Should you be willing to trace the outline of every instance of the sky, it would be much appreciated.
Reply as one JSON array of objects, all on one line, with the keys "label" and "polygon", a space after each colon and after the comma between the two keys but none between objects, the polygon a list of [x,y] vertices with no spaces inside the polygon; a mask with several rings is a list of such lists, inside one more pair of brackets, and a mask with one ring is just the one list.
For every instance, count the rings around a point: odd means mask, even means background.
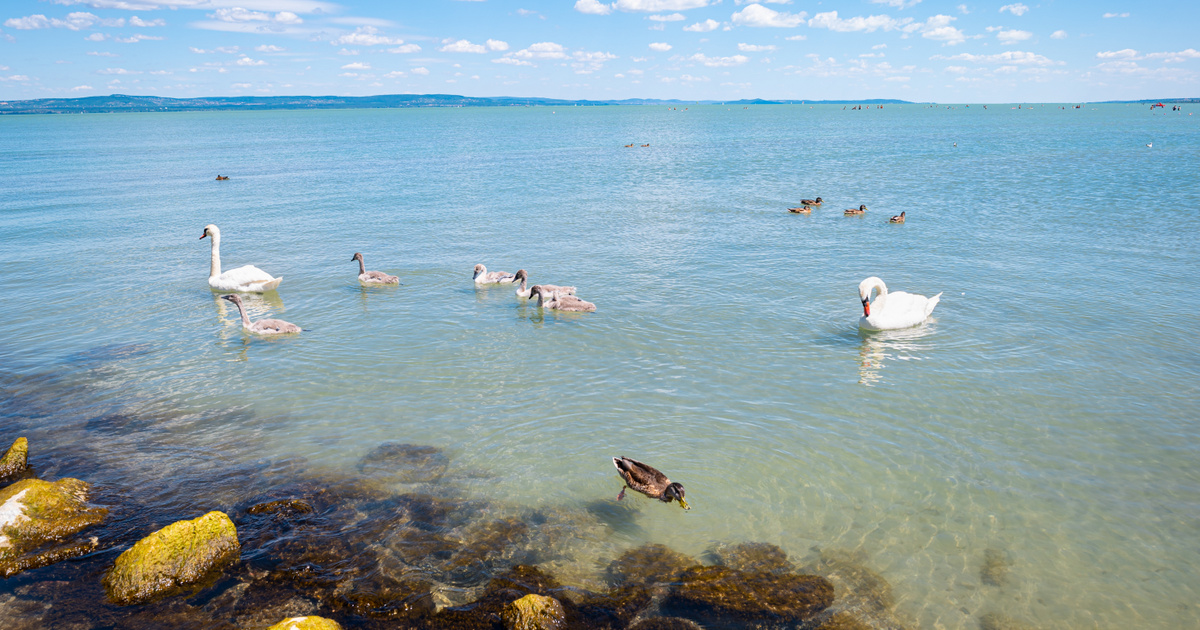
[{"label": "sky", "polygon": [[0,4],[0,100],[121,94],[171,96],[446,94],[592,99],[650,98],[696,100],[776,99],[825,100],[891,98],[924,102],[1071,102],[1200,96],[1200,0],[1064,0],[1009,2],[909,0],[322,0],[3,0]]}]

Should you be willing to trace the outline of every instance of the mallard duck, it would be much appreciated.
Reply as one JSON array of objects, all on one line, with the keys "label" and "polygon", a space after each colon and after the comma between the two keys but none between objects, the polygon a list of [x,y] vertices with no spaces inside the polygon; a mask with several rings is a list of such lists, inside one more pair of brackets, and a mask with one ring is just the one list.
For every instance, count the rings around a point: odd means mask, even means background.
[{"label": "mallard duck", "polygon": [[788,212],[795,213],[811,214],[811,207],[802,205],[803,206],[788,208]]},{"label": "mallard duck", "polygon": [[906,211],[902,211],[901,215],[892,216],[889,221],[889,223],[893,223],[897,224],[904,223],[905,219]]},{"label": "mallard duck", "polygon": [[[533,296],[532,288],[527,288],[527,272],[523,269],[519,269],[516,273],[514,279],[514,284],[519,281],[520,285],[516,292],[517,297],[525,298],[529,298]],[[577,289],[572,286],[564,286],[541,284],[542,288],[551,292],[556,292],[565,295],[574,295]]]},{"label": "mallard duck", "polygon": [[630,144],[624,145],[625,148],[631,148],[635,146],[636,145],[632,143]]},{"label": "mallard duck", "polygon": [[865,213],[868,208],[864,205],[860,204],[859,208],[855,209],[847,209],[843,212],[845,216],[860,215]]},{"label": "mallard duck", "polygon": [[815,200],[811,199],[803,199],[799,201],[802,206],[821,206],[823,202],[822,198],[819,195]]},{"label": "mallard duck", "polygon": [[483,264],[477,264],[474,268],[474,281],[476,285],[495,284],[512,284],[515,280],[515,274],[504,272],[488,272],[486,268]]},{"label": "mallard duck", "polygon": [[[685,491],[682,484],[670,481],[662,472],[653,467],[638,461],[625,457],[614,457],[613,462],[627,487],[641,493],[650,498],[669,503],[673,500],[677,500],[683,509],[691,509],[685,500]],[[624,497],[626,488],[623,487],[616,500],[620,500]]]},{"label": "mallard duck", "polygon": [[279,319],[263,319],[252,322],[247,316],[240,296],[233,294],[228,294],[220,297],[231,302],[237,306],[244,329],[249,332],[261,335],[269,335],[298,333],[303,330],[297,325]]},{"label": "mallard duck", "polygon": [[399,278],[379,271],[366,271],[362,253],[355,253],[352,257],[352,261],[358,261],[360,266],[360,273],[357,278],[362,284],[377,285],[399,285]]},{"label": "mallard duck", "polygon": [[228,178],[230,177],[226,176],[219,175],[215,177],[217,181],[222,181],[230,179]]},{"label": "mallard duck", "polygon": [[648,143],[640,145],[642,148],[649,147],[651,146],[649,145],[651,144]]}]

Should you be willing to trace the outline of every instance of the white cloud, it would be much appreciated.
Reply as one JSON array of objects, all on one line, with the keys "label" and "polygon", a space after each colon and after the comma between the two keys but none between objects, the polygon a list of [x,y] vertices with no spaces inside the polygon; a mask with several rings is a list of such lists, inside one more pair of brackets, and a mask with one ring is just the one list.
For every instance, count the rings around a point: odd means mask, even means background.
[{"label": "white cloud", "polygon": [[442,46],[438,50],[444,52],[473,53],[483,54],[488,51],[484,45],[474,44],[465,39],[453,41]]},{"label": "white cloud", "polygon": [[920,0],[870,0],[871,3],[888,5],[888,6],[902,10],[916,5],[922,1]]},{"label": "white cloud", "polygon": [[1043,66],[1062,65],[1066,63],[1051,60],[1044,56],[1029,52],[1019,51],[1005,51],[1007,52],[991,55],[977,55],[966,53],[950,56],[935,55],[930,59],[941,60],[950,60],[967,61],[975,63],[996,64],[1009,64]]},{"label": "white cloud", "polygon": [[19,30],[34,30],[50,28],[64,28],[75,31],[89,28],[95,25],[110,27],[123,27],[126,21],[122,18],[112,19],[104,19],[87,12],[74,12],[67,14],[66,19],[48,18],[44,15],[36,14],[19,18],[10,18],[4,22],[4,26]]},{"label": "white cloud", "polygon": [[207,16],[218,21],[234,23],[259,22],[292,25],[299,24],[304,21],[296,14],[288,11],[277,12],[274,17],[264,12],[250,11],[240,7],[232,8],[221,8]]},{"label": "white cloud", "polygon": [[93,86],[85,85],[80,85],[72,88],[71,89],[72,92],[89,91],[94,90]]},{"label": "white cloud", "polygon": [[144,20],[135,15],[129,21],[129,25],[137,27],[152,27],[165,26],[166,22],[162,19]]},{"label": "white cloud", "polygon": [[1065,30],[1057,30],[1049,36],[1053,39],[1065,39],[1069,36]]},{"label": "white cloud", "polygon": [[166,38],[159,36],[152,36],[137,34],[125,38],[119,37],[114,38],[116,42],[125,43],[134,43],[146,40],[162,40]]},{"label": "white cloud", "polygon": [[247,56],[243,56],[237,60],[236,64],[240,66],[262,66],[267,65],[267,62],[260,60],[256,60],[252,59]]},{"label": "white cloud", "polygon": [[602,3],[597,0],[577,0],[574,6],[575,10],[585,14],[600,15],[607,15],[612,12],[612,5]]},{"label": "white cloud", "polygon": [[707,77],[703,76],[698,77],[688,74],[684,74],[679,77],[680,81],[689,83],[694,82],[706,82],[711,80]]},{"label": "white cloud", "polygon": [[336,54],[344,56],[356,56],[360,54],[360,51],[356,49],[351,49],[343,48]]},{"label": "white cloud", "polygon": [[958,10],[964,15],[966,15],[970,13],[966,4],[961,4],[957,6]]},{"label": "white cloud", "polygon": [[938,14],[927,19],[925,23],[918,23],[905,26],[905,31],[920,30],[923,38],[945,42],[945,45],[955,45],[965,41],[967,36],[960,30],[948,24],[957,19],[951,16]]},{"label": "white cloud", "polygon": [[429,75],[429,70],[423,67],[412,68],[411,72],[414,74],[423,75]]},{"label": "white cloud", "polygon": [[318,0],[50,0],[53,4],[68,5],[82,4],[100,9],[114,9],[135,11],[160,9],[164,8],[179,9],[211,8],[215,6],[242,7],[249,10],[272,11],[290,11],[300,13],[308,13],[321,12],[334,13],[339,9],[339,5]]},{"label": "white cloud", "polygon": [[1106,51],[1097,53],[1096,57],[1100,59],[1139,59],[1139,52],[1133,49],[1125,49],[1117,51]]},{"label": "white cloud", "polygon": [[105,57],[119,57],[115,54],[110,52],[100,52],[93,51],[85,53],[90,56]]},{"label": "white cloud", "polygon": [[1011,4],[1000,7],[999,12],[1003,12],[1007,11],[1016,16],[1021,16],[1029,11],[1029,7],[1020,2]]},{"label": "white cloud", "polygon": [[519,66],[535,66],[532,62],[512,57],[500,57],[492,60],[493,63],[496,63]]},{"label": "white cloud", "polygon": [[92,33],[88,37],[84,38],[89,41],[103,41],[108,39],[108,35],[101,33]]},{"label": "white cloud", "polygon": [[672,13],[674,14],[660,15],[651,15],[646,18],[650,20],[660,22],[667,22],[682,21],[687,18],[681,13]]},{"label": "white cloud", "polygon": [[872,45],[872,50],[876,50],[885,49],[887,48],[887,44],[878,44],[873,46]]},{"label": "white cloud", "polygon": [[803,41],[808,38],[804,35],[794,35],[784,38],[788,41]]},{"label": "white cloud", "polygon": [[414,43],[409,43],[393,48],[387,49],[387,52],[401,54],[406,54],[418,52],[422,49],[420,46]]},{"label": "white cloud", "polygon": [[804,23],[807,13],[803,11],[796,14],[775,11],[759,4],[751,4],[739,12],[735,12],[731,18],[733,23],[753,27],[771,27],[790,28],[798,26]]},{"label": "white cloud", "polygon": [[489,51],[504,51],[508,50],[510,46],[507,42],[502,41],[493,39],[486,40],[486,45]]},{"label": "white cloud", "polygon": [[752,52],[773,51],[777,49],[777,47],[773,45],[755,45],[743,43],[738,43],[738,50],[742,52]]},{"label": "white cloud", "polygon": [[1172,52],[1150,53],[1144,56],[1145,59],[1160,59],[1167,63],[1178,63],[1187,60],[1200,58],[1200,52],[1190,48],[1185,50],[1177,52]]},{"label": "white cloud", "polygon": [[574,61],[570,64],[576,74],[590,74],[602,68],[604,63],[617,57],[610,53],[595,51],[597,52],[577,51],[571,54]]},{"label": "white cloud", "polygon": [[356,29],[354,33],[346,34],[334,39],[330,44],[337,45],[361,45],[365,46],[386,45],[399,45],[405,42],[401,39],[394,39],[381,35],[379,30],[372,26],[363,26]]},{"label": "white cloud", "polygon": [[407,73],[400,71],[392,71],[382,76],[385,78],[401,78],[407,76]]},{"label": "white cloud", "polygon": [[887,31],[898,30],[912,23],[912,18],[905,18],[897,20],[885,15],[874,15],[866,17],[855,17],[847,19],[839,19],[837,10],[817,14],[807,22],[809,26],[815,28],[826,28],[833,31],[842,32],[873,32],[880,29]]},{"label": "white cloud", "polygon": [[1030,39],[1033,35],[1030,31],[1015,30],[1001,30],[996,34],[1001,43],[1007,45]]},{"label": "white cloud", "polygon": [[742,55],[736,55],[728,57],[708,57],[701,53],[697,53],[686,59],[697,62],[709,67],[730,67],[740,65],[745,63],[750,59]]},{"label": "white cloud", "polygon": [[955,74],[963,74],[968,73],[970,69],[964,66],[949,66],[944,69],[944,72]]},{"label": "white cloud", "polygon": [[273,45],[260,45],[255,48],[256,51],[261,52],[282,52],[287,49]]},{"label": "white cloud", "polygon": [[1130,16],[1131,13],[1125,12],[1123,13],[1105,13],[1101,16],[1104,18],[1126,18]]},{"label": "white cloud", "polygon": [[238,89],[248,89],[252,87],[252,84],[248,83],[235,83],[230,86]]},{"label": "white cloud", "polygon": [[712,19],[708,19],[703,22],[699,22],[683,28],[684,31],[695,32],[709,32],[714,30],[720,26],[720,23]]},{"label": "white cloud", "polygon": [[97,74],[106,75],[126,75],[141,74],[141,71],[132,71],[122,68],[107,68],[102,70],[97,71]]},{"label": "white cloud", "polygon": [[617,0],[612,6],[618,10],[626,12],[663,12],[680,11],[704,7],[709,5],[709,0]]},{"label": "white cloud", "polygon": [[360,62],[354,62],[349,64],[343,65],[341,68],[345,70],[370,70],[371,68],[370,63]]},{"label": "white cloud", "polygon": [[671,50],[672,48],[671,44],[660,42],[657,42],[649,44],[649,48],[656,51],[661,52],[665,52]]},{"label": "white cloud", "polygon": [[0,76],[0,81],[26,82],[30,81],[28,75],[11,75],[7,77]]}]

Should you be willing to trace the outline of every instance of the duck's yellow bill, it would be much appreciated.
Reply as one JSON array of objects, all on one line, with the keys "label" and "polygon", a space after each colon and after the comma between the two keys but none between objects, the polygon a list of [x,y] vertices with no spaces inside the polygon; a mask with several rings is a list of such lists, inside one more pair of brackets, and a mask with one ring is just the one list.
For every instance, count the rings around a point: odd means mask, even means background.
[{"label": "duck's yellow bill", "polygon": [[688,504],[683,498],[679,498],[678,501],[681,507],[686,510],[690,510],[690,506]]}]

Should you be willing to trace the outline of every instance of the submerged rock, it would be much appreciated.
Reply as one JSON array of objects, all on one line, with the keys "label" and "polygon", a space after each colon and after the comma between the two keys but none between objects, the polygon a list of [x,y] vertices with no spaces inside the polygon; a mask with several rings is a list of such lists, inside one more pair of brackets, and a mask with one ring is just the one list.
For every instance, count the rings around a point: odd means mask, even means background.
[{"label": "submerged rock", "polygon": [[730,623],[753,623],[772,622],[780,624],[794,624],[812,617],[831,605],[834,599],[834,588],[827,580],[819,576],[738,571],[725,566],[695,566],[684,571],[673,585],[662,605],[664,611],[701,622]]},{"label": "submerged rock", "polygon": [[304,514],[314,512],[313,507],[306,501],[295,499],[285,499],[256,504],[246,510],[247,514],[253,515],[274,514],[288,515],[297,514]]},{"label": "submerged rock", "polygon": [[996,586],[1002,586],[1006,580],[1010,564],[1007,556],[1003,551],[991,548],[985,550],[982,564],[980,570],[980,577],[982,582],[987,585]]},{"label": "submerged rock", "polygon": [[26,479],[0,490],[0,577],[8,577],[26,569],[47,565],[74,555],[80,555],[94,548],[94,543],[84,543],[38,553],[37,550],[47,543],[64,539],[102,521],[107,513],[107,509],[87,505],[89,485],[79,479],[65,478],[53,483],[35,479]]},{"label": "submerged rock", "polygon": [[26,470],[28,457],[28,440],[24,437],[19,437],[12,445],[0,460],[0,480],[19,475]]},{"label": "submerged rock", "polygon": [[401,483],[422,483],[438,481],[448,469],[449,459],[438,447],[386,442],[373,449],[365,455],[358,465],[359,472],[370,477],[374,477],[386,482]]},{"label": "submerged rock", "polygon": [[1020,621],[998,612],[990,612],[983,615],[979,618],[979,622],[980,630],[1032,630],[1033,626]]},{"label": "submerged rock", "polygon": [[194,519],[175,522],[145,537],[118,557],[113,567],[103,579],[110,600],[119,604],[132,604],[145,602],[176,589],[199,581],[211,572],[237,559],[240,551],[236,528],[231,520],[222,512],[214,511]]},{"label": "submerged rock", "polygon": [[342,630],[342,627],[337,622],[322,617],[314,616],[308,616],[304,617],[295,617],[283,620],[269,627],[267,630]]},{"label": "submerged rock", "polygon": [[560,602],[552,597],[530,594],[507,604],[500,615],[506,630],[559,630],[563,627],[565,620],[565,612]]},{"label": "submerged rock", "polygon": [[613,583],[618,586],[655,583],[669,581],[686,568],[699,564],[695,559],[673,550],[663,544],[648,544],[625,552],[608,566],[608,574]]},{"label": "submerged rock", "polygon": [[828,630],[845,628],[852,629],[863,627],[881,630],[902,630],[916,626],[899,617],[894,609],[894,598],[891,585],[880,575],[866,566],[867,554],[861,551],[831,550],[819,550],[817,559],[802,569],[826,578],[833,584],[837,595],[836,602],[811,623],[817,627]]},{"label": "submerged rock", "polygon": [[652,617],[643,620],[631,626],[629,630],[703,630],[700,625],[691,620],[679,617]]},{"label": "submerged rock", "polygon": [[795,567],[788,559],[787,553],[774,544],[747,542],[735,544],[725,544],[717,545],[708,552],[717,563],[740,571],[754,572],[789,573],[794,571]]}]

